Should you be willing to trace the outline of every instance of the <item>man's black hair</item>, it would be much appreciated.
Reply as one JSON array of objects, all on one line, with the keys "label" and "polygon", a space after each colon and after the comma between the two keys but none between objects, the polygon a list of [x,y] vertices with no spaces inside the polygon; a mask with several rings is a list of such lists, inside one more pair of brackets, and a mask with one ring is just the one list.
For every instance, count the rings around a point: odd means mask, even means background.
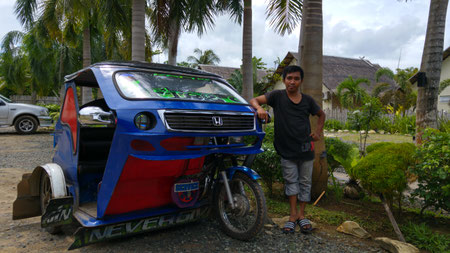
[{"label": "man's black hair", "polygon": [[291,66],[286,66],[283,70],[283,75],[282,73],[283,80],[285,79],[288,74],[296,72],[300,72],[300,77],[302,81],[304,77],[304,72],[302,68],[299,66],[293,65],[289,65]]}]

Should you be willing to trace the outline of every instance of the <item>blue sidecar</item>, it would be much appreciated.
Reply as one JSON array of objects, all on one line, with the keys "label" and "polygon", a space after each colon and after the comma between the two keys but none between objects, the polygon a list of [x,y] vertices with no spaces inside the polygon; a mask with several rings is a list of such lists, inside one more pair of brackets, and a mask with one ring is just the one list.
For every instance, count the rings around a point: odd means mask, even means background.
[{"label": "blue sidecar", "polygon": [[[250,167],[252,157],[259,152],[264,135],[261,124],[251,106],[220,76],[194,69],[140,62],[103,62],[94,64],[66,77],[65,82],[65,93],[59,119],[55,125],[54,140],[55,152],[52,163],[36,167],[32,173],[25,174],[18,186],[18,196],[13,206],[13,220],[42,215],[41,224],[49,233],[57,233],[63,225],[77,221],[82,225],[75,234],[75,240],[70,249],[101,241],[184,223],[198,219],[212,209],[225,233],[237,239],[249,240],[261,231],[266,214],[265,198],[257,180],[259,176]],[[78,87],[89,87],[97,90],[97,99],[79,106]]]}]

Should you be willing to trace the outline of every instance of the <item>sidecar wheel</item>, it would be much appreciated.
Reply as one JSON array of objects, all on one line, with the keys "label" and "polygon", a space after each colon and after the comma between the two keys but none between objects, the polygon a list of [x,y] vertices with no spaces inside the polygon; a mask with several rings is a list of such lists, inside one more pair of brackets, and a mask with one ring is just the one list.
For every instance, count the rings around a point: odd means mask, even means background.
[{"label": "sidecar wheel", "polygon": [[[53,192],[52,191],[50,178],[47,172],[43,171],[41,175],[40,182],[40,198],[41,214],[43,215],[49,203],[50,199],[54,198]],[[57,234],[61,232],[61,226],[54,226],[50,227],[46,227],[45,229],[48,233],[53,234]]]},{"label": "sidecar wheel", "polygon": [[215,201],[215,213],[223,231],[232,238],[242,240],[249,240],[253,238],[262,230],[267,212],[266,207],[265,200],[262,189],[258,183],[244,174],[237,172],[229,183],[232,194],[235,203],[235,207],[233,210],[230,203],[229,203],[225,187],[222,183],[216,192]]}]

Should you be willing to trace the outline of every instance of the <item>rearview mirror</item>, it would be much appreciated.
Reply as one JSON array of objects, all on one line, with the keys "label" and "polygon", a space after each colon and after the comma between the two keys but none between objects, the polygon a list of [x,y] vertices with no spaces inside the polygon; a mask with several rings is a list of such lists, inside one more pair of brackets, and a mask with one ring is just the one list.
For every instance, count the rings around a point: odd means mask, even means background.
[{"label": "rearview mirror", "polygon": [[92,106],[87,106],[89,107],[82,108],[79,112],[79,118],[80,124],[83,126],[96,125],[114,125],[115,123],[114,116],[112,112],[111,111],[107,112],[103,111],[100,107]]}]

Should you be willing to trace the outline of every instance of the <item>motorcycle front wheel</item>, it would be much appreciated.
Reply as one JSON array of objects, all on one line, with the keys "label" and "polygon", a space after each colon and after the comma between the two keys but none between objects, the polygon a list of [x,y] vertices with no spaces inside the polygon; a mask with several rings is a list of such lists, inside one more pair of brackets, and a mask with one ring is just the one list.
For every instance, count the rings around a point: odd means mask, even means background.
[{"label": "motorcycle front wheel", "polygon": [[230,188],[235,205],[233,209],[228,199],[226,190],[224,184],[220,184],[216,192],[215,201],[215,214],[223,231],[228,235],[233,238],[241,240],[249,240],[253,238],[262,230],[267,213],[264,195],[260,185],[248,176],[240,172],[236,172],[231,181],[229,181]]}]

